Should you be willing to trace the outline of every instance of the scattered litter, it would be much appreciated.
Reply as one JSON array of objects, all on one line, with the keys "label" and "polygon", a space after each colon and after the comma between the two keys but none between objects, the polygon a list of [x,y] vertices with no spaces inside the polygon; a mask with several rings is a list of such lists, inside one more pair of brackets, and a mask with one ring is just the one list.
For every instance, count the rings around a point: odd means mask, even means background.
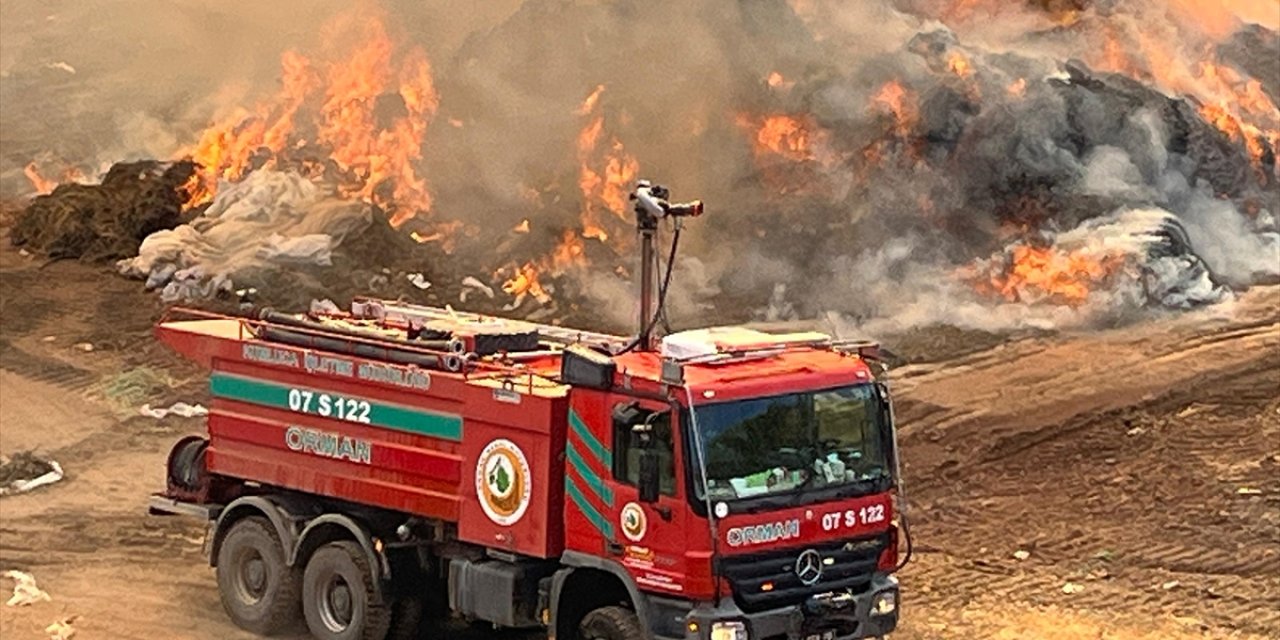
[{"label": "scattered litter", "polygon": [[1027,551],[1023,550],[1018,550],[1013,553],[1013,557],[1017,560],[1022,561],[1028,560],[1031,554]]},{"label": "scattered litter", "polygon": [[1109,465],[1113,465],[1117,463],[1117,459],[1113,457],[1108,457],[1104,458],[1104,463]]},{"label": "scattered litter", "polygon": [[6,602],[6,606],[27,606],[37,602],[46,601],[52,601],[51,597],[37,586],[34,576],[28,573],[14,570],[4,572],[4,576],[15,581],[13,596]]},{"label": "scattered litter", "polygon": [[406,275],[410,283],[418,289],[425,290],[431,287],[432,283],[428,281],[422,273],[411,273]]},{"label": "scattered litter", "polygon": [[1177,417],[1182,418],[1188,417],[1196,414],[1208,409],[1212,409],[1216,408],[1216,405],[1208,405],[1196,403],[1193,403],[1184,408],[1177,413]]},{"label": "scattered litter", "polygon": [[1161,589],[1166,590],[1171,590],[1180,586],[1180,582],[1177,580],[1171,580],[1161,584]]},{"label": "scattered litter", "polygon": [[1259,489],[1255,488],[1247,487],[1239,487],[1236,492],[1239,495],[1262,495],[1263,491]]},{"label": "scattered litter", "polygon": [[76,69],[71,65],[64,61],[60,61],[46,64],[46,68],[63,71],[73,75],[76,74]]},{"label": "scattered litter", "polygon": [[496,296],[493,288],[485,284],[473,276],[466,276],[461,282],[463,289],[460,293],[459,297],[461,302],[465,303],[469,294],[475,291],[479,291],[485,294],[488,298],[492,299]]},{"label": "scattered litter", "polygon": [[192,405],[184,402],[177,402],[166,408],[152,408],[149,404],[145,404],[139,409],[142,415],[157,419],[161,419],[171,414],[187,418],[191,417],[208,415],[208,410],[201,405],[197,404]]},{"label": "scattered litter", "polygon": [[55,622],[44,629],[45,633],[49,634],[50,640],[68,640],[74,636],[78,631],[70,625],[77,620],[79,616],[72,616]]},{"label": "scattered litter", "polygon": [[25,257],[29,257],[32,255],[31,252],[24,248],[19,250],[19,255],[25,258]]},{"label": "scattered litter", "polygon": [[1069,595],[1077,594],[1084,591],[1084,586],[1071,582],[1066,582],[1061,589],[1062,593]]},{"label": "scattered litter", "polygon": [[73,348],[80,351],[88,353],[88,352],[92,352],[96,349],[93,344],[88,342],[81,342],[74,345],[73,344]]},{"label": "scattered litter", "polygon": [[1145,432],[1145,428],[1138,426],[1140,427],[1134,427],[1126,431],[1126,436],[1134,436],[1139,435]]},{"label": "scattered litter", "polygon": [[45,336],[42,338],[42,342],[49,343],[56,341],[56,336],[50,335],[49,336]]},{"label": "scattered litter", "polygon": [[335,303],[331,300],[326,298],[322,300],[312,300],[309,306],[309,312],[313,315],[336,314],[341,313],[342,309]]},{"label": "scattered litter", "polygon": [[40,459],[30,452],[20,452],[0,466],[0,496],[27,492],[37,488],[58,482],[64,477],[63,470],[57,462]]}]

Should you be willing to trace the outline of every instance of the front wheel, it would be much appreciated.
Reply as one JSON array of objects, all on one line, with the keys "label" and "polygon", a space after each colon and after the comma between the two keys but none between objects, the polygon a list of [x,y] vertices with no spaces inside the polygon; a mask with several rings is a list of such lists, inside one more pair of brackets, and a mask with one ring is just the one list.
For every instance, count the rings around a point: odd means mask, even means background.
[{"label": "front wheel", "polygon": [[288,566],[285,559],[283,546],[271,524],[263,517],[254,516],[244,518],[233,523],[222,541],[217,558],[216,574],[222,603],[231,620],[241,628],[260,635],[275,635],[296,625],[300,617],[300,590],[301,578],[296,568]]},{"label": "front wheel", "polygon": [[313,636],[319,640],[383,640],[387,635],[391,622],[391,609],[378,598],[375,586],[375,576],[363,549],[356,542],[344,540],[329,543],[316,550],[307,563],[303,579],[303,610],[307,625]]},{"label": "front wheel", "polygon": [[597,609],[587,614],[580,623],[578,636],[579,640],[643,640],[647,637],[636,614],[632,611],[623,607],[612,606]]}]

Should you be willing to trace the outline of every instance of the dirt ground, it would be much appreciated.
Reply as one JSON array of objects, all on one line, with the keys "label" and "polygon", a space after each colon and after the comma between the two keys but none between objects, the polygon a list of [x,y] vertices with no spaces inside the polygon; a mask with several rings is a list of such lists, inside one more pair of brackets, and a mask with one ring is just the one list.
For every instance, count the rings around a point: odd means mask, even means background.
[{"label": "dirt ground", "polygon": [[[1280,287],[1256,288],[1226,308],[1176,315],[1121,329],[1073,335],[1037,335],[963,349],[948,348],[945,358],[930,362],[926,353],[894,374],[915,554],[904,574],[903,625],[895,637],[915,640],[961,638],[1280,638]],[[205,400],[205,378],[151,339],[148,328],[162,310],[155,298],[103,268],[62,261],[46,265],[20,255],[0,239],[0,454],[33,449],[61,463],[68,473],[64,482],[23,495],[0,498],[0,569],[31,571],[53,600],[19,608],[0,606],[0,638],[47,638],[41,630],[56,620],[73,617],[79,638],[250,638],[226,622],[211,571],[201,556],[202,528],[193,523],[145,516],[146,497],[161,487],[167,449],[181,435],[201,432],[200,419],[152,419],[137,415],[140,404]],[[463,638],[458,631],[441,631],[436,637]]]}]

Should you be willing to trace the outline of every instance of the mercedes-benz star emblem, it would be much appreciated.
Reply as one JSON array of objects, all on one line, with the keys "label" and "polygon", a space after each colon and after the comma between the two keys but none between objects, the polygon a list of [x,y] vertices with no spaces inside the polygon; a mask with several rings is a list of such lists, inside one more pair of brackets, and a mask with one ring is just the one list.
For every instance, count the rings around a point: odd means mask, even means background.
[{"label": "mercedes-benz star emblem", "polygon": [[823,570],[823,562],[819,553],[812,548],[801,553],[798,557],[795,566],[795,572],[802,584],[807,586],[815,584],[821,578]]}]

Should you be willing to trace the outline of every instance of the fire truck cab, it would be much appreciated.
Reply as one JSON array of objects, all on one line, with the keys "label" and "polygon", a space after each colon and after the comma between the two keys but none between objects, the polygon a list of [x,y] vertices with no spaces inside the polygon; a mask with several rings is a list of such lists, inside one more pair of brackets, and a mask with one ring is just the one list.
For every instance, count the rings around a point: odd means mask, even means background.
[{"label": "fire truck cab", "polygon": [[[735,327],[669,335],[658,352],[627,354],[611,361],[565,365],[566,378],[573,381],[566,446],[565,556],[616,574],[628,588],[628,600],[641,603],[646,627],[658,638],[849,638],[884,635],[895,627],[897,612],[897,530],[893,522],[896,459],[888,392],[856,349],[829,348],[830,338],[812,334],[775,336]],[[598,588],[586,582],[571,600],[589,602]]]}]

